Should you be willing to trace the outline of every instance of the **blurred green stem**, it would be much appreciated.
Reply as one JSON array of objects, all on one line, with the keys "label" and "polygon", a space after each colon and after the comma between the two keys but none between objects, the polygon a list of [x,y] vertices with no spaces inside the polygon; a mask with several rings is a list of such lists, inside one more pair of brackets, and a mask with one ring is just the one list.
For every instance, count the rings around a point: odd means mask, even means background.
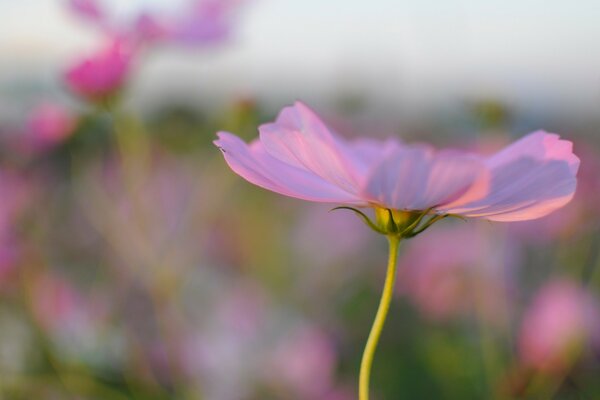
[{"label": "blurred green stem", "polygon": [[400,241],[400,237],[388,235],[389,247],[389,254],[386,277],[382,294],[377,313],[368,338],[363,355],[360,368],[359,383],[359,400],[369,400],[369,385],[371,368],[374,356],[382,330],[384,326],[391,302],[396,275],[396,266],[398,249]]}]

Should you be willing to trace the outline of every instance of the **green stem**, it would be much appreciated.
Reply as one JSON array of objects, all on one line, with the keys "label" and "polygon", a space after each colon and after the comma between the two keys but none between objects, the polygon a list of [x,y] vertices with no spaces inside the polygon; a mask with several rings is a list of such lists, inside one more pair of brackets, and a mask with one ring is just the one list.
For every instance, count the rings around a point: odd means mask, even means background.
[{"label": "green stem", "polygon": [[397,256],[400,238],[396,236],[388,236],[389,246],[389,254],[386,278],[379,306],[365,347],[360,367],[359,384],[359,400],[369,400],[369,389],[370,373],[374,356],[378,343],[388,312],[392,298],[396,274],[396,268]]}]

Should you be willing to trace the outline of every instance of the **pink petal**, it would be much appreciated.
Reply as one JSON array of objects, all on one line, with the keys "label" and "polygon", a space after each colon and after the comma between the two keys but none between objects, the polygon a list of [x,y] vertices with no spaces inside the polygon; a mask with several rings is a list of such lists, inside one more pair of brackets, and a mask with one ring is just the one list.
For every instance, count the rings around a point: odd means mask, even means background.
[{"label": "pink petal", "polygon": [[70,0],[68,4],[71,10],[79,16],[90,21],[97,23],[103,23],[105,18],[105,13],[97,2],[96,0]]},{"label": "pink petal", "polygon": [[133,50],[131,45],[120,38],[112,38],[105,46],[95,53],[87,57],[81,59],[71,66],[66,72],[64,78],[68,86],[76,93],[94,100],[108,96],[116,92],[124,85],[130,71],[133,57]]},{"label": "pink petal", "polygon": [[402,145],[399,141],[394,138],[389,138],[384,141],[373,139],[361,138],[352,141],[348,143],[349,151],[349,156],[353,161],[353,166],[358,176],[362,177],[363,182],[367,177],[370,170],[382,160],[401,147]]},{"label": "pink petal", "polygon": [[191,7],[179,18],[173,20],[169,30],[168,38],[179,43],[189,45],[200,45],[211,44],[221,42],[229,38],[230,34],[233,16],[244,2],[241,0],[196,0],[191,2]]},{"label": "pink petal", "polygon": [[350,193],[357,193],[360,179],[353,155],[347,144],[334,136],[329,129],[310,108],[297,101],[294,106],[284,108],[274,123],[265,124],[259,127],[260,140],[267,152],[273,157],[288,165],[310,172],[328,182]]},{"label": "pink petal", "polygon": [[250,182],[266,189],[285,195],[310,201],[355,204],[365,204],[359,198],[337,187],[309,171],[285,163],[273,157],[266,152],[261,142],[255,141],[248,145],[234,135],[224,132],[218,132],[219,139],[214,142],[223,152],[226,161],[232,170]]},{"label": "pink petal", "polygon": [[437,153],[431,148],[424,146],[407,146],[396,149],[375,167],[367,181],[363,193],[371,202],[383,205],[390,208],[405,210],[422,210],[450,202],[466,193],[485,171],[483,161],[476,157],[464,153],[447,151]]},{"label": "pink petal", "polygon": [[497,221],[515,221],[532,219],[544,216],[568,203],[573,197],[576,187],[576,175],[579,165],[579,160],[572,152],[572,142],[559,140],[558,135],[537,131],[523,138],[488,159],[486,163],[490,170],[491,176],[489,193],[482,199],[461,204],[455,204],[450,208],[443,209],[445,212],[461,214],[470,217],[480,217]]}]

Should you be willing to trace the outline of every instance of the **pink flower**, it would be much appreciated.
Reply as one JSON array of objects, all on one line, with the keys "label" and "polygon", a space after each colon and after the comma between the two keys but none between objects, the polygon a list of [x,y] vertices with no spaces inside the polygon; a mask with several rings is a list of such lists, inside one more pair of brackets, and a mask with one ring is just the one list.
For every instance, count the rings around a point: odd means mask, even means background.
[{"label": "pink flower", "polygon": [[243,2],[242,0],[195,0],[190,3],[189,9],[178,18],[171,21],[168,31],[168,39],[175,42],[188,45],[211,44],[220,42],[229,38],[231,27],[231,21],[233,15]]},{"label": "pink flower", "polygon": [[82,301],[79,295],[69,283],[61,278],[51,275],[42,275],[34,282],[35,296],[33,305],[35,314],[39,321],[45,329],[58,329],[63,328],[66,322],[73,318],[77,311]]},{"label": "pink flower", "polygon": [[126,82],[132,63],[133,49],[131,44],[121,39],[113,39],[97,52],[79,61],[70,67],[66,72],[64,77],[67,84],[72,91],[92,101],[100,101],[105,100],[116,95]]},{"label": "pink flower", "polygon": [[20,220],[24,216],[36,197],[36,192],[33,181],[30,177],[13,172],[9,170],[0,170],[0,198],[2,198],[2,203],[0,203],[0,288],[6,282],[10,282],[9,276],[11,276],[16,267],[21,260],[23,249],[23,243],[18,234],[19,230]]},{"label": "pink flower", "polygon": [[79,16],[85,19],[96,23],[101,22],[105,19],[104,11],[102,9],[95,0],[70,0],[68,4],[71,10]]},{"label": "pink flower", "polygon": [[524,315],[518,343],[521,359],[525,365],[547,372],[558,372],[569,366],[579,354],[581,350],[586,343],[598,344],[600,337],[600,309],[595,299],[588,293],[572,282],[561,280],[549,283],[541,289]]},{"label": "pink flower", "polygon": [[283,385],[289,387],[294,393],[298,393],[300,398],[311,399],[324,398],[326,393],[331,390],[336,361],[336,353],[329,337],[319,330],[312,327],[307,327],[294,332],[274,350],[271,368],[268,369],[275,384]]},{"label": "pink flower", "polygon": [[453,226],[442,226],[427,235],[420,236],[411,241],[399,261],[400,287],[427,318],[436,321],[443,321],[453,318],[468,315],[479,315],[488,322],[499,324],[506,322],[510,304],[513,258],[511,253],[498,238],[486,233],[482,226],[475,224],[460,224]]},{"label": "pink flower", "polygon": [[559,139],[558,135],[538,131],[528,135],[490,157],[465,152],[448,150],[437,151],[426,145],[407,145],[392,139],[384,141],[364,139],[347,141],[336,135],[304,104],[298,102],[293,106],[284,108],[274,123],[259,126],[260,138],[248,144],[228,132],[220,132],[215,144],[223,151],[226,161],[233,170],[251,183],[281,194],[310,201],[333,203],[408,211],[432,210],[440,214],[453,214],[498,221],[526,220],[544,216],[568,203],[574,195],[579,160],[572,152],[572,143]]},{"label": "pink flower", "polygon": [[27,127],[24,139],[26,148],[30,150],[44,150],[53,147],[66,139],[74,132],[75,124],[75,119],[68,110],[63,107],[56,104],[48,103],[40,105],[33,110],[27,122]]},{"label": "pink flower", "polygon": [[69,7],[77,16],[95,25],[110,36],[116,36],[125,37],[137,44],[161,42],[199,46],[219,43],[229,38],[234,14],[245,1],[239,0],[190,0],[177,12],[170,15],[163,13],[159,14],[150,9],[141,9],[130,18],[123,23],[116,18],[96,0],[70,0]]},{"label": "pink flower", "polygon": [[[344,215],[335,213],[328,215],[328,209],[313,206],[303,211],[293,229],[291,244],[300,257],[310,261],[309,265],[317,267],[320,279],[322,279],[322,267],[336,263],[354,259],[364,251],[364,246],[369,236],[367,231],[360,229],[360,221],[348,218]],[[309,275],[308,266],[302,265],[303,275]],[[329,238],[323,242],[323,237]],[[339,276],[334,278],[339,281]],[[319,231],[319,235],[314,234]],[[345,234],[340,235],[341,231]]]}]

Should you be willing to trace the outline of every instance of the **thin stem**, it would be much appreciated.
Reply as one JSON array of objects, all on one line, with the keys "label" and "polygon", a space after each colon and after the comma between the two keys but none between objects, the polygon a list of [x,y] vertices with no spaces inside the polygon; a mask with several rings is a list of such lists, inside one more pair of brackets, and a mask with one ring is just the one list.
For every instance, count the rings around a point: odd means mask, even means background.
[{"label": "thin stem", "polygon": [[374,356],[383,327],[387,316],[391,301],[393,292],[396,275],[396,268],[397,256],[400,238],[396,236],[388,236],[389,246],[389,256],[386,277],[381,299],[365,348],[361,362],[359,380],[359,400],[369,400],[369,389],[370,373]]}]

